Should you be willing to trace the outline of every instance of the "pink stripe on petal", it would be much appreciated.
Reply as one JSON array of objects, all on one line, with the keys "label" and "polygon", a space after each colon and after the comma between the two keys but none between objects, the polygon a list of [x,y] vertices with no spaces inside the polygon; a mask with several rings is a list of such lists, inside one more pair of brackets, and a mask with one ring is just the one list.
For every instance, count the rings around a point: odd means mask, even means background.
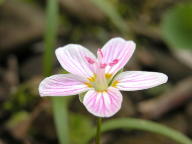
[{"label": "pink stripe on petal", "polygon": [[86,56],[85,57],[85,58],[89,64],[94,64],[96,62],[94,60]]},{"label": "pink stripe on petal", "polygon": [[168,78],[167,75],[166,75],[162,73],[154,72],[136,71],[126,71],[128,72],[123,72],[116,77],[114,81],[116,81],[118,82],[116,86],[119,90],[130,91],[141,90],[151,88],[162,84],[167,82]]},{"label": "pink stripe on petal", "polygon": [[94,115],[100,117],[110,117],[114,115],[114,114],[118,112],[121,107],[122,100],[122,96],[119,90],[115,88],[111,87],[110,86],[107,90],[107,91],[102,92],[98,92],[94,90],[89,90],[86,94],[84,98],[83,103],[88,111]]},{"label": "pink stripe on petal", "polygon": [[75,76],[76,75],[68,74],[57,74],[59,75],[54,75],[46,78],[40,83],[39,88],[39,92],[41,96],[64,96],[75,95],[86,91],[90,89],[85,85],[83,81],[86,81],[83,78]]},{"label": "pink stripe on petal", "polygon": [[82,77],[86,78],[90,77],[94,75],[94,71],[93,64],[96,60],[96,58],[89,50],[85,48],[80,45],[74,44],[69,44],[63,47],[58,48],[55,52],[58,60],[63,68],[69,72],[73,74],[78,75]]},{"label": "pink stripe on petal", "polygon": [[[113,38],[106,43],[102,49],[103,55],[104,55],[103,60],[103,62],[109,64],[111,67],[108,66],[106,69],[106,73],[109,73],[114,74],[124,67],[125,65],[131,57],[135,49],[136,44],[132,41],[127,41],[121,38]],[[116,61],[113,60],[118,60],[118,62]]]}]

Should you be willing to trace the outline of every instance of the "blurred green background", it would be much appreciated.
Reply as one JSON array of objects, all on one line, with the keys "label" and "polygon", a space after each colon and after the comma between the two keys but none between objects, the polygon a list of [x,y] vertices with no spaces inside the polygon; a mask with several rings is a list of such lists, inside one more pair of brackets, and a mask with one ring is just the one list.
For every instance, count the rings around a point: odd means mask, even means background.
[{"label": "blurred green background", "polygon": [[[104,44],[108,40],[113,37],[122,37],[128,40],[134,40],[138,46],[132,58],[125,68],[125,70],[134,70],[157,71],[168,74],[169,79],[168,83],[158,87],[144,91],[130,92],[123,92],[124,100],[121,110],[111,119],[115,118],[136,117],[156,121],[178,130],[192,138],[192,41],[192,2],[188,0],[100,0],[59,0],[59,10],[56,48],[71,43],[77,43],[82,45],[94,52]],[[0,144],[54,144],[58,143],[53,119],[52,106],[51,101],[47,98],[40,98],[38,91],[39,82],[43,79],[43,68],[46,67],[43,63],[43,56],[46,50],[44,40],[50,37],[46,33],[47,29],[51,30],[47,23],[46,0],[0,0]],[[95,118],[89,114],[79,100],[78,96],[74,96],[70,99],[66,99],[69,112],[70,144],[84,144],[87,136],[95,125]],[[122,129],[118,129],[105,133],[102,137],[102,144],[177,144],[174,141],[159,135],[146,132],[135,131],[126,131]],[[54,59],[53,65],[54,69],[52,73],[59,73],[63,72],[55,57],[54,52],[51,52],[45,60]],[[51,22],[58,21],[53,18]],[[94,143],[91,139],[90,143]]]}]

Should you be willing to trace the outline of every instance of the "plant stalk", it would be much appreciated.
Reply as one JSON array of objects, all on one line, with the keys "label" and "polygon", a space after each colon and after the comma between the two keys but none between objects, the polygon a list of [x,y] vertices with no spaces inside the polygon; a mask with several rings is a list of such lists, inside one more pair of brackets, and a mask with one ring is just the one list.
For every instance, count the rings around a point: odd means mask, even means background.
[{"label": "plant stalk", "polygon": [[98,117],[97,120],[97,126],[96,139],[96,144],[100,144],[101,130],[102,118]]}]

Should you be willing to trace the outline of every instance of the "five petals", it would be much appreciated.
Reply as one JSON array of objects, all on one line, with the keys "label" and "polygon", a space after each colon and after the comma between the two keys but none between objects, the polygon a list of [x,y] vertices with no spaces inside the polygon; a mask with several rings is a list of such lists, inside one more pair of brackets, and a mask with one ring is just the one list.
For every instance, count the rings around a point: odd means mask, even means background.
[{"label": "five petals", "polygon": [[99,61],[105,66],[105,76],[114,76],[119,70],[123,68],[132,56],[136,46],[133,41],[127,41],[121,38],[113,38],[104,45],[102,49],[99,49],[99,59],[96,58],[94,54],[87,49],[80,45],[76,44],[69,44],[63,47],[58,48],[55,52],[58,60],[62,67],[66,70],[72,74],[62,74],[54,75],[44,79],[39,86],[39,92],[41,96],[64,96],[75,95],[87,91],[83,99],[83,103],[88,111],[93,114],[99,117],[110,117],[117,113],[121,107],[122,101],[122,95],[119,90],[128,91],[142,90],[144,89],[151,88],[164,83],[167,82],[168,77],[165,74],[156,72],[132,71],[123,72],[117,75],[114,79],[111,85],[105,90],[101,91],[97,91],[92,87],[88,85],[90,79],[94,77],[96,73],[97,65],[96,63]]}]

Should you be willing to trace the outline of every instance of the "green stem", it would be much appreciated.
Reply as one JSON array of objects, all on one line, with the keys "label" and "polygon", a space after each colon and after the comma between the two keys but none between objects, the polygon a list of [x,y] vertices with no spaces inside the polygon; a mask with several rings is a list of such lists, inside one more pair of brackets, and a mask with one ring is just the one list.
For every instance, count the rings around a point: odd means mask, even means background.
[{"label": "green stem", "polygon": [[97,120],[97,126],[96,139],[96,144],[100,144],[100,140],[101,130],[102,118],[98,117]]},{"label": "green stem", "polygon": [[[58,15],[59,17],[58,8],[58,0],[48,0],[47,3],[47,16],[46,27],[44,43],[45,49],[43,60],[43,72],[45,77],[50,76],[52,72],[53,68],[53,61],[54,53],[54,49],[56,45],[57,36],[58,32]],[[60,144],[67,144],[69,143],[68,134],[68,120],[67,105],[64,97],[53,97],[52,100],[53,111],[55,124],[58,137]]]}]

